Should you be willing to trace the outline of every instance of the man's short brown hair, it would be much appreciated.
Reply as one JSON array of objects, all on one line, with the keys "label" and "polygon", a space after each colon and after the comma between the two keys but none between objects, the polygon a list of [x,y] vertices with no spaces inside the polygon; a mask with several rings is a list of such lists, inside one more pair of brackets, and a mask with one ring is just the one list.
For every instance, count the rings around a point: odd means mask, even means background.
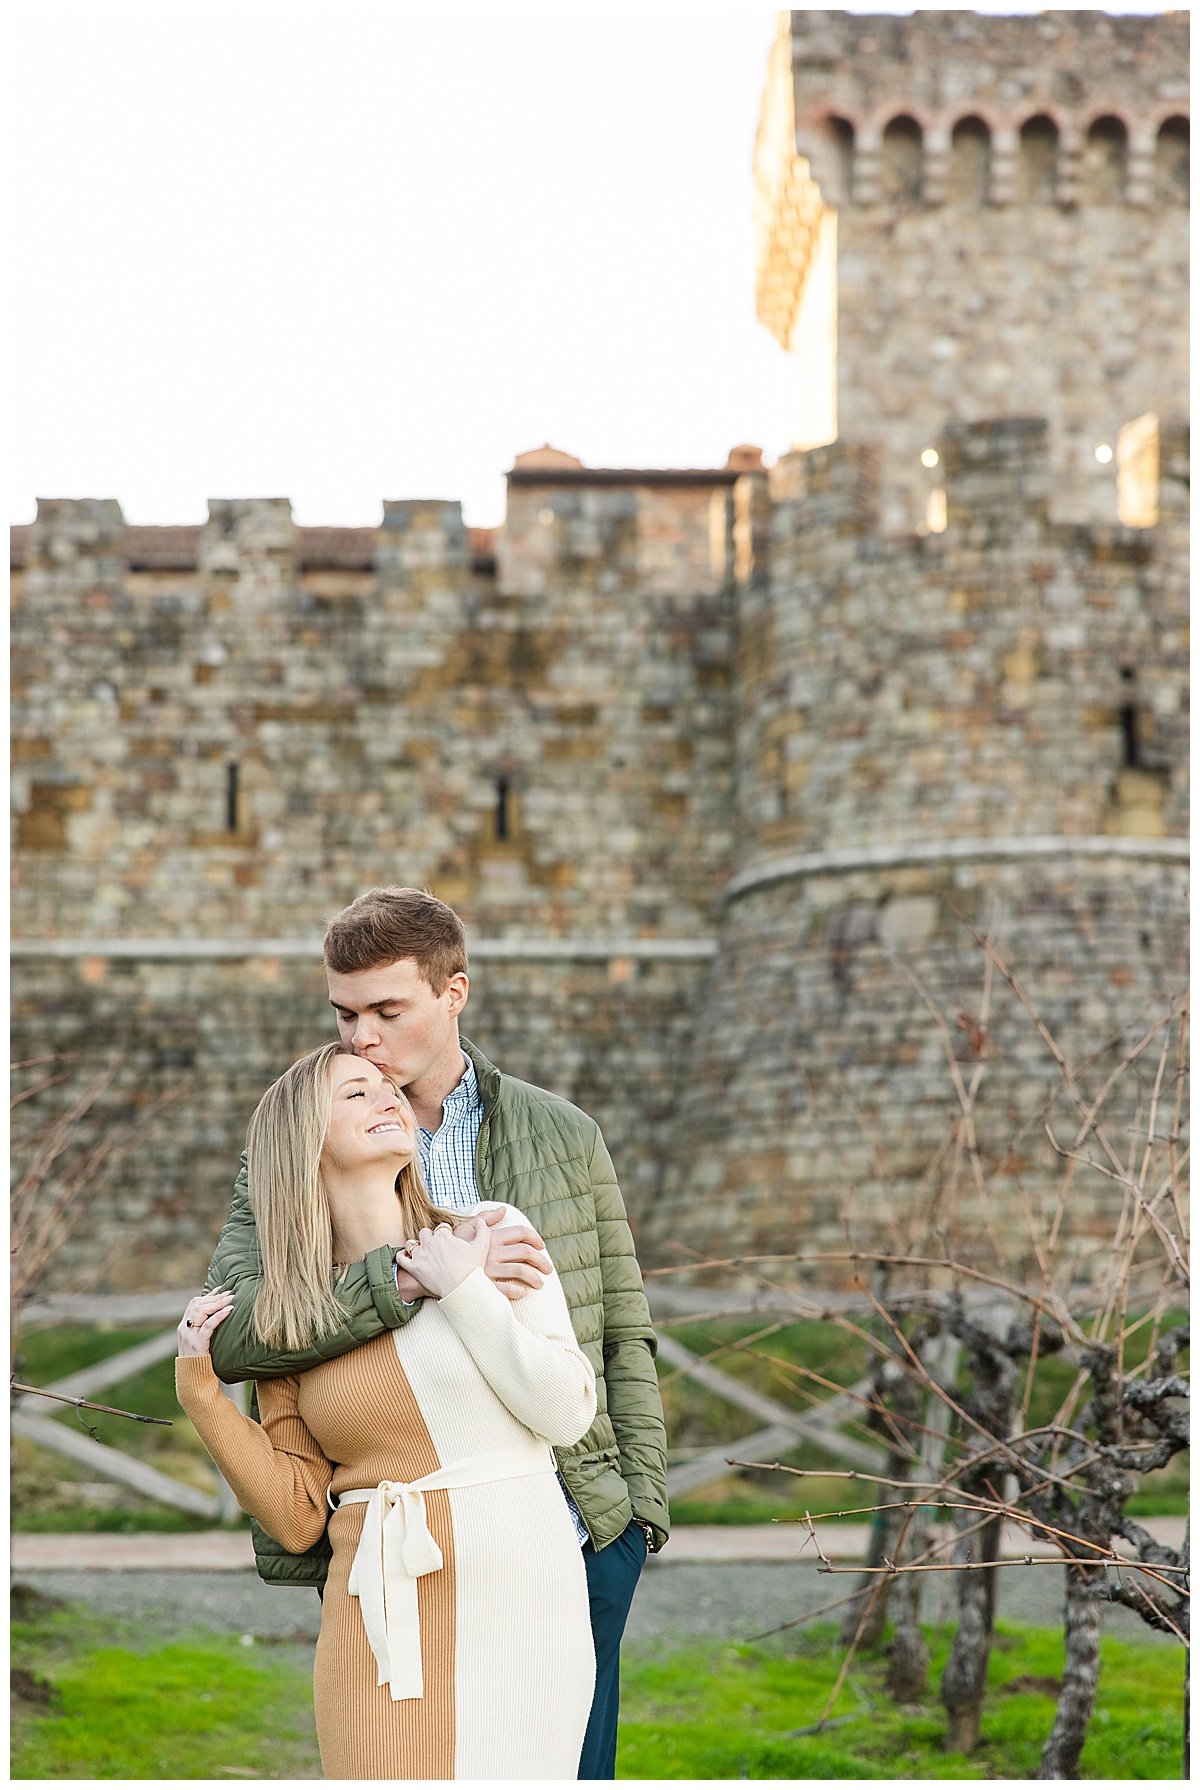
[{"label": "man's short brown hair", "polygon": [[389,886],[370,889],[328,921],[322,949],[326,968],[338,974],[350,974],[409,958],[415,959],[421,975],[436,996],[442,993],[452,975],[468,971],[465,931],[455,911],[424,888]]}]

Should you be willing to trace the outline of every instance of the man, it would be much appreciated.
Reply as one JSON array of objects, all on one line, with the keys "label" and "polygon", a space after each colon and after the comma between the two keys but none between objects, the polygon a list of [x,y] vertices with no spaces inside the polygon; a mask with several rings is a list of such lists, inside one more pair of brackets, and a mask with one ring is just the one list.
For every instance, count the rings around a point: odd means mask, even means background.
[{"label": "man", "polygon": [[[619,1187],[597,1124],[565,1100],[498,1072],[458,1031],[469,990],[465,934],[455,912],[423,889],[372,889],[334,917],[326,930],[324,956],[329,995],[342,1042],[402,1086],[419,1123],[423,1172],[434,1203],[448,1209],[473,1209],[479,1199],[517,1205],[535,1227],[494,1226],[486,1271],[511,1299],[539,1284],[545,1247],[561,1278],[578,1341],[594,1364],[598,1381],[598,1418],[581,1442],[557,1453],[560,1477],[575,1519],[587,1570],[597,1667],[596,1692],[579,1767],[581,1779],[615,1777],[619,1644],[645,1554],[666,1541],[665,1433],[654,1365],[655,1341]],[[233,1290],[234,1309],[212,1338],[213,1362],[221,1379],[269,1378],[299,1372],[413,1318],[423,1290],[396,1262],[394,1248],[379,1249],[351,1268],[338,1289],[345,1324],[298,1354],[266,1350],[253,1335],[252,1312],[260,1265],[243,1159],[229,1219],[220,1237],[206,1284]],[[323,1584],[329,1545],[293,1557],[256,1531],[259,1572],[273,1582]]]}]

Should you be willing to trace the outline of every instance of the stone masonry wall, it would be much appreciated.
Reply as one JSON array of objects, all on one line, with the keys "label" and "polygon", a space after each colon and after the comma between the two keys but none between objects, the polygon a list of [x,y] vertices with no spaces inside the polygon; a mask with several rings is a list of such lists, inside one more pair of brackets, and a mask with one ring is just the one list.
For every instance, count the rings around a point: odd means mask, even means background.
[{"label": "stone masonry wall", "polygon": [[1187,835],[1188,590],[1185,539],[1188,494],[1186,430],[1167,429],[1157,528],[1054,525],[1047,516],[1052,480],[1044,423],[1018,420],[953,427],[941,440],[949,523],[943,533],[879,544],[879,454],[840,445],[782,461],[772,474],[771,538],[760,543],[760,571],[741,591],[737,680],[739,865],[760,855],[1002,835]]},{"label": "stone masonry wall", "polygon": [[[486,640],[465,628],[449,642],[421,617],[446,602],[445,529],[390,527],[371,574],[301,566],[285,510],[230,515],[263,533],[229,550],[250,613],[233,705],[196,671],[230,607],[204,607],[193,574],[176,574],[176,605],[159,608],[168,573],[131,572],[94,537],[73,599],[44,603],[64,525],[36,550],[17,625],[20,664],[67,663],[75,678],[16,711],[28,788],[108,790],[107,808],[34,799],[18,816],[21,927],[12,984],[16,1055],[64,1054],[67,1100],[114,1054],[121,1072],[89,1126],[144,1127],[114,1188],[98,1196],[64,1258],[67,1268],[103,1259],[107,1285],[196,1275],[220,1222],[249,1113],[267,1080],[330,1027],[312,938],[323,912],[364,885],[385,789],[423,840],[457,818],[439,793],[460,765],[479,775],[480,741],[533,716],[540,729],[531,811],[568,815],[571,784],[586,795],[568,858],[588,899],[573,909],[505,901],[497,840],[457,885],[431,877],[465,911],[477,944],[468,1035],[511,1070],[578,1101],[604,1125],[648,1262],[672,1264],[680,1253],[841,1247],[849,1198],[860,1240],[899,1235],[926,1210],[957,1110],[941,1042],[904,966],[944,1011],[964,1064],[988,1052],[980,1119],[997,1205],[967,1204],[960,1223],[997,1235],[1055,1180],[1034,1116],[1055,1085],[1044,1048],[1002,984],[980,1043],[982,959],[954,908],[995,937],[1072,1060],[1093,1057],[1095,1077],[1182,986],[1185,972],[1185,433],[1139,422],[1133,463],[1152,527],[1087,529],[1050,523],[1045,425],[1015,420],[950,429],[943,441],[948,503],[944,533],[887,542],[878,533],[878,453],[839,445],[741,475],[718,498],[734,580],[702,598],[660,588],[631,620],[638,583],[624,560],[635,534],[627,492],[532,493],[496,586],[459,564],[459,604],[499,618]],[[262,742],[255,803],[292,778],[286,823],[261,810],[262,837],[232,842],[197,821],[168,765],[203,740]],[[720,902],[700,903],[717,878],[678,816],[631,861],[604,814],[646,814],[673,773],[726,855]],[[607,693],[615,711],[519,694],[536,619],[551,602],[561,609],[540,689]],[[647,902],[653,848],[677,892],[661,908],[612,903],[586,857],[602,845]],[[1109,1208],[1093,1188],[1072,1203],[1082,1246],[1103,1236]],[[397,767],[433,766],[416,790],[389,781]],[[70,509],[71,525],[118,529],[118,518]],[[224,882],[241,849],[259,880]],[[123,684],[112,699],[90,682],[104,665]],[[363,696],[404,684],[412,704]],[[109,882],[129,897],[104,923]],[[684,727],[695,757],[672,764]]]},{"label": "stone masonry wall", "polygon": [[[707,927],[711,904],[730,868],[729,594],[711,574],[643,578],[643,563],[670,512],[669,493],[654,492],[657,528],[640,528],[637,489],[605,488],[570,495],[532,492],[532,502],[562,519],[547,531],[539,579],[499,578],[472,570],[458,505],[389,503],[379,531],[322,531],[367,535],[367,563],[351,568],[300,563],[300,535],[285,503],[215,503],[185,567],[133,569],[116,505],[45,503],[21,543],[25,564],[13,587],[14,929],[19,936],[268,937],[311,934],[324,917],[374,881],[433,882],[473,928],[492,934],[689,934]],[[711,488],[682,493],[680,533],[701,500],[706,545]]]},{"label": "stone masonry wall", "polygon": [[[19,1110],[18,1129],[60,1110],[112,1060],[120,1059],[116,1079],[76,1130],[77,1148],[111,1136],[135,1141],[112,1180],[87,1197],[54,1269],[55,1283],[140,1291],[192,1285],[204,1271],[226,1212],[249,1117],[262,1091],[297,1055],[334,1035],[317,951],[307,959],[263,956],[166,960],[149,955],[58,959],[18,957],[13,966],[11,997],[15,1060],[58,1054],[67,1082]],[[703,959],[520,960],[501,956],[474,961],[465,1035],[508,1071],[574,1100],[600,1121],[634,1218],[652,1209],[662,1177],[680,1085],[689,1060]]]},{"label": "stone masonry wall", "polygon": [[318,960],[322,920],[373,881],[427,882],[458,907],[477,943],[468,1034],[512,1071],[577,1100],[603,1122],[635,1212],[652,1203],[718,895],[730,873],[732,592],[726,573],[732,472],[518,480],[498,561],[473,547],[455,504],[388,503],[379,531],[295,529],[286,502],[214,502],[204,530],[127,529],[115,503],[44,501],[36,525],[14,535],[13,1023],[16,1060],[61,1053],[66,1080],[22,1111],[31,1124],[62,1108],[114,1057],[121,1070],[80,1136],[147,1125],[113,1188],[100,1192],[62,1256],[68,1273],[103,1256],[106,1285],[182,1282],[202,1269],[224,1213],[249,1114],[263,1086],[302,1050],[331,1033]]},{"label": "stone masonry wall", "polygon": [[[1187,984],[1187,866],[1073,856],[1066,852],[1045,860],[922,865],[807,876],[756,887],[732,901],[700,1002],[705,1021],[682,1095],[661,1193],[643,1219],[644,1258],[676,1263],[681,1239],[706,1257],[827,1252],[842,1259],[812,1263],[800,1276],[819,1287],[848,1279],[848,1248],[904,1251],[940,1230],[951,1250],[978,1267],[1033,1268],[1025,1207],[1052,1218],[1063,1169],[1044,1133],[1045,1110],[1063,1087],[1051,1055],[1003,977],[995,974],[984,1027],[984,956],[953,909],[987,933],[1034,1002],[1090,1098]],[[1102,1270],[1121,1196],[1102,1175],[1080,1171],[1075,1179],[1062,1233],[1081,1278]],[[967,1080],[986,1062],[974,1113],[988,1196],[979,1197],[961,1155],[961,1110],[942,1036],[912,977],[942,1013],[959,1073]],[[1125,1140],[1144,1107],[1159,1055],[1154,1045],[1139,1069],[1125,1075],[1103,1110],[1108,1134]],[[1048,1115],[1061,1142],[1072,1140],[1080,1115],[1060,1096]]]}]

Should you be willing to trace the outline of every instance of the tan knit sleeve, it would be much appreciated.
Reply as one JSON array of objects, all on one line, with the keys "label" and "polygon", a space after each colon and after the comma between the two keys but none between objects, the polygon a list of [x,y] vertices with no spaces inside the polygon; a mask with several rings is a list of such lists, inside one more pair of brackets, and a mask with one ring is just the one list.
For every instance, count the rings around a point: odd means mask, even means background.
[{"label": "tan knit sleeve", "polygon": [[[507,1299],[479,1267],[438,1304],[489,1384],[512,1414],[538,1436],[559,1447],[568,1446],[584,1435],[594,1419],[596,1408],[595,1371],[576,1341],[559,1276],[553,1271],[539,1289],[514,1302]],[[509,1210],[514,1221],[526,1222],[514,1207]]]},{"label": "tan knit sleeve", "polygon": [[241,1413],[222,1392],[209,1355],[179,1357],[176,1361],[176,1388],[179,1401],[241,1505],[287,1551],[302,1552],[322,1536],[329,1513],[326,1495],[334,1470],[297,1412],[298,1382],[295,1377],[264,1381],[257,1386],[261,1424]]}]

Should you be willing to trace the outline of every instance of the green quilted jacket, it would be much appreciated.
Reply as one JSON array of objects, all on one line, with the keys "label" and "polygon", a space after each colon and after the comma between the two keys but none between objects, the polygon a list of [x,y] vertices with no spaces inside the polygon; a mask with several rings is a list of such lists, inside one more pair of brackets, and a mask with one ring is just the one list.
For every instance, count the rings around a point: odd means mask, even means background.
[{"label": "green quilted jacket", "polygon": [[[557,1463],[597,1549],[616,1539],[634,1514],[651,1525],[660,1546],[668,1534],[664,1424],[654,1365],[656,1344],[620,1190],[598,1125],[571,1103],[500,1072],[464,1039],[461,1044],[476,1068],[484,1110],[477,1147],[476,1176],[481,1199],[516,1205],[542,1236],[562,1282],[578,1341],[596,1369],[598,1406],[594,1424],[576,1445],[556,1451]],[[243,1158],[228,1220],[218,1241],[205,1286],[225,1285],[235,1293],[231,1314],[214,1333],[212,1351],[216,1373],[227,1382],[300,1373],[410,1319],[418,1308],[405,1307],[395,1288],[391,1248],[379,1248],[350,1268],[338,1291],[346,1322],[299,1353],[267,1349],[253,1334],[251,1317],[261,1265]],[[305,1554],[289,1554],[255,1525],[256,1560],[263,1579],[284,1584],[323,1584],[330,1550],[325,1538]]]}]

